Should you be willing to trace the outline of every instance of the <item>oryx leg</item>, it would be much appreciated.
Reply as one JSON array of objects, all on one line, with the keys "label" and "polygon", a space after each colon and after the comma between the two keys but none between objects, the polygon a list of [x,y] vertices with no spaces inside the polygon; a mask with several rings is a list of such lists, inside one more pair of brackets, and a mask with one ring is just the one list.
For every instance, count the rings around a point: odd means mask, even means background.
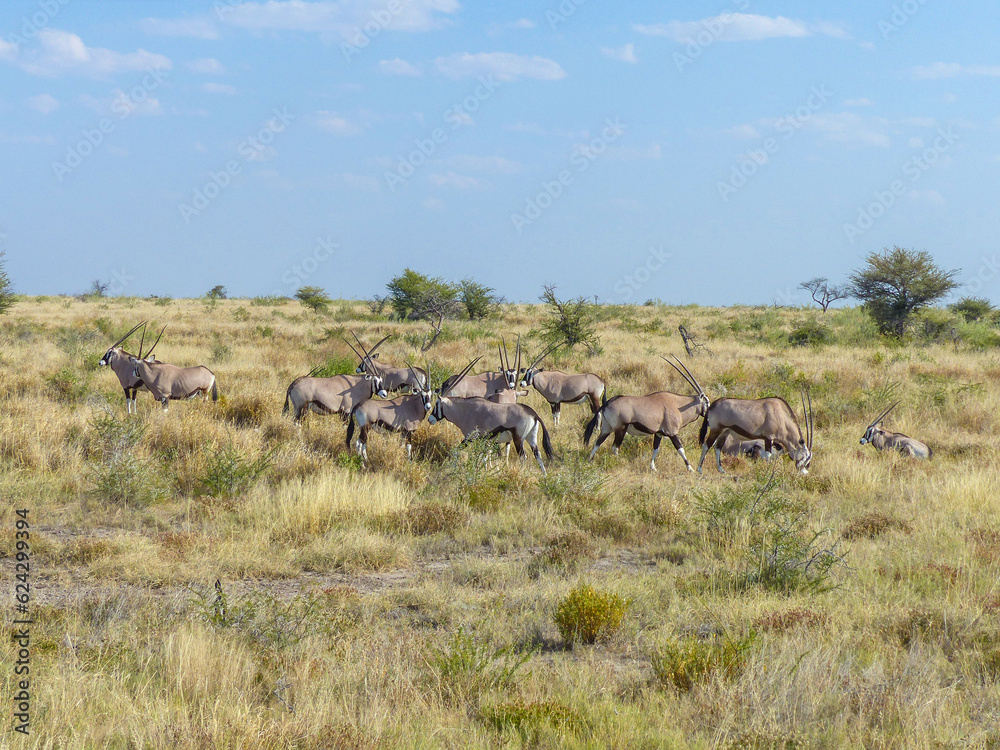
[{"label": "oryx leg", "polygon": [[538,464],[544,476],[547,476],[547,471],[541,457],[537,442],[539,428],[540,422],[536,421],[531,429],[525,437],[525,442],[527,442],[531,448]]},{"label": "oryx leg", "polygon": [[662,437],[659,433],[655,433],[653,437],[653,450],[651,460],[651,470],[655,473],[657,470],[655,464],[656,457],[658,453]]},{"label": "oryx leg", "polygon": [[763,437],[764,445],[762,457],[766,462],[770,460],[772,456],[773,442],[771,438],[767,436]]},{"label": "oryx leg", "polygon": [[617,456],[621,445],[627,432],[627,428],[626,428],[615,431],[615,439],[613,443],[613,450],[615,455]]},{"label": "oryx leg", "polygon": [[559,424],[559,420],[561,412],[561,403],[550,403],[551,412],[553,417],[553,423],[556,428]]},{"label": "oryx leg", "polygon": [[132,412],[130,396],[130,389],[124,387],[124,393],[126,401],[127,414],[131,414]]},{"label": "oryx leg", "polygon": [[604,432],[602,431],[599,435],[595,443],[594,447],[589,456],[589,460],[593,460],[594,456],[599,448],[607,439],[611,434],[611,432]]},{"label": "oryx leg", "polygon": [[673,445],[681,457],[684,461],[688,471],[692,471],[694,470],[687,458],[682,444],[678,436],[671,434],[670,439]]},{"label": "oryx leg", "polygon": [[715,448],[717,463],[717,468],[720,473],[725,473],[721,464],[721,439],[728,430],[724,428],[710,431],[706,438],[706,442],[702,444],[702,452],[698,467],[698,472],[702,474],[702,468],[704,460],[710,449],[714,446]]}]

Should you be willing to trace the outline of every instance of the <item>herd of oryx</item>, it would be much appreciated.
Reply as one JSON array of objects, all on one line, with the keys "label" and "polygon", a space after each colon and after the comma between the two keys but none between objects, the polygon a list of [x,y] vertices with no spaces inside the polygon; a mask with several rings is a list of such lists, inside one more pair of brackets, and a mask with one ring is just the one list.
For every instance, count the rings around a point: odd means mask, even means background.
[{"label": "herd of oryx", "polygon": [[[807,474],[812,460],[813,422],[811,397],[802,394],[803,430],[791,406],[779,396],[754,399],[720,398],[712,402],[681,359],[663,359],[692,387],[692,396],[661,391],[641,396],[619,395],[607,400],[604,380],[593,373],[575,374],[542,368],[542,361],[560,346],[558,342],[543,350],[527,367],[521,367],[521,345],[518,337],[513,366],[502,338],[498,346],[499,370],[470,375],[480,356],[433,388],[428,369],[410,366],[394,367],[380,360],[377,350],[389,337],[385,337],[368,350],[354,334],[357,347],[345,340],[360,360],[354,375],[315,376],[318,368],[292,382],[286,392],[283,415],[291,411],[297,425],[308,410],[321,414],[340,414],[348,423],[346,440],[367,461],[367,440],[372,427],[402,434],[409,458],[412,454],[411,436],[425,419],[431,424],[448,420],[461,430],[465,442],[482,436],[513,445],[518,455],[525,458],[524,444],[530,447],[542,471],[547,472],[538,447],[539,432],[547,458],[554,458],[547,426],[532,408],[517,401],[533,387],[549,404],[557,427],[562,405],[588,403],[593,415],[582,436],[586,447],[598,432],[590,460],[611,434],[616,455],[626,434],[653,437],[651,464],[653,472],[662,437],[668,437],[689,470],[693,470],[677,434],[683,427],[701,417],[699,473],[708,452],[714,448],[718,472],[722,472],[722,453],[768,459],[785,452],[801,473]],[[98,363],[114,370],[124,391],[128,413],[135,413],[137,391],[148,390],[166,411],[169,401],[200,396],[219,399],[215,376],[206,366],[180,367],[155,360],[153,352],[164,330],[144,354],[145,322],[140,322],[111,346]],[[898,400],[869,424],[861,440],[881,451],[888,449],[919,458],[930,458],[933,452],[925,443],[880,427]],[[129,353],[121,345],[141,327],[143,331],[137,356]],[[405,395],[388,398],[395,391]]]}]

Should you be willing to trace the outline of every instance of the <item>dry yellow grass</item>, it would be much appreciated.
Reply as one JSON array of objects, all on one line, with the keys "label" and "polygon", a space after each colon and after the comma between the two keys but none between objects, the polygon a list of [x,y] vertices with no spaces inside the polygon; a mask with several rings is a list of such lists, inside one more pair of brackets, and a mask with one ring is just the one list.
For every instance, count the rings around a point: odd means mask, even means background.
[{"label": "dry yellow grass", "polygon": [[[350,354],[339,337],[353,329],[368,342],[395,333],[381,349],[386,362],[417,358],[422,326],[373,318],[363,303],[337,302],[320,318],[291,303],[273,307],[226,301],[25,298],[0,321],[0,490],[0,549],[6,581],[13,575],[14,508],[29,507],[32,525],[32,735],[4,734],[3,745],[50,748],[739,747],[991,747],[1000,742],[1000,527],[996,515],[1000,486],[1000,357],[996,351],[936,344],[895,347],[871,341],[858,311],[830,312],[825,319],[841,343],[814,349],[787,346],[787,332],[818,311],[649,307],[603,308],[600,354],[566,354],[559,367],[603,374],[611,395],[683,387],[658,355],[683,351],[675,328],[682,323],[709,348],[688,362],[710,396],[796,395],[801,384],[813,391],[817,430],[812,474],[800,478],[785,459],[775,473],[784,508],[846,556],[819,590],[747,582],[748,551],[775,528],[766,518],[724,515],[723,500],[749,492],[769,471],[733,458],[727,475],[690,476],[668,445],[660,452],[657,476],[648,472],[649,441],[629,438],[616,459],[605,446],[589,465],[580,442],[587,409],[567,406],[553,441],[560,457],[544,480],[532,462],[484,465],[452,450],[460,435],[449,425],[420,428],[412,463],[394,435],[373,435],[365,468],[346,448],[342,421],[310,415],[299,429],[280,413],[287,384],[322,361]],[[127,418],[115,376],[95,366],[114,333],[141,319],[168,326],[157,355],[178,364],[207,364],[219,378],[221,402],[174,402],[165,415],[142,393],[137,417]],[[689,691],[678,692],[654,680],[650,658],[674,639],[741,637],[757,631],[739,674],[709,673]],[[606,642],[567,650],[552,619],[560,600],[582,581],[630,601],[621,629]],[[488,324],[451,323],[431,354],[434,366],[457,371],[474,355],[491,353],[499,330],[537,350],[540,307],[516,304]],[[936,456],[925,464],[858,445],[868,419],[889,399],[903,399],[889,425],[930,443]],[[14,644],[0,645],[4,703],[11,706]],[[527,656],[508,680],[494,679],[507,653]],[[690,458],[697,458],[697,424],[681,433]],[[533,392],[527,400],[551,426],[548,406]],[[136,481],[117,486],[108,466]],[[475,646],[454,639],[460,627]]]}]

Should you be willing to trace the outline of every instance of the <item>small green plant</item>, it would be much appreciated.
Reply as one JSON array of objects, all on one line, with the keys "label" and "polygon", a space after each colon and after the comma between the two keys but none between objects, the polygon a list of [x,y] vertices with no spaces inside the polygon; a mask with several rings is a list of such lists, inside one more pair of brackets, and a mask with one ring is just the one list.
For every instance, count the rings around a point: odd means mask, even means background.
[{"label": "small green plant", "polygon": [[238,322],[246,322],[250,317],[250,313],[245,307],[241,306],[232,311],[233,318]]},{"label": "small green plant", "polygon": [[516,701],[493,705],[480,711],[480,719],[499,732],[510,730],[517,732],[524,746],[541,747],[540,728],[549,727],[559,730],[563,729],[578,730],[584,727],[584,723],[579,713],[570,707],[554,701]]},{"label": "small green plant", "polygon": [[833,339],[832,333],[828,327],[816,321],[808,320],[799,324],[788,336],[788,342],[794,346],[819,346],[831,343]]},{"label": "small green plant", "polygon": [[335,355],[327,359],[325,363],[314,369],[313,376],[322,378],[331,377],[336,375],[355,374],[359,361],[352,356]]},{"label": "small green plant", "polygon": [[209,451],[206,467],[198,482],[197,494],[215,497],[232,497],[244,493],[270,466],[278,450],[276,447],[251,460],[233,445],[228,445],[215,451]]},{"label": "small green plant", "polygon": [[71,367],[64,367],[46,379],[51,393],[58,400],[64,403],[72,403],[80,400],[86,395],[88,388],[86,378],[82,377]]},{"label": "small green plant", "polygon": [[587,584],[581,584],[575,588],[558,604],[555,616],[555,623],[562,637],[568,644],[573,645],[578,642],[588,644],[607,639],[614,635],[620,627],[629,603],[619,595],[611,592],[601,591]]},{"label": "small green plant", "polygon": [[650,656],[655,679],[662,685],[680,692],[688,692],[715,673],[721,673],[726,679],[734,679],[744,671],[756,638],[755,632],[751,630],[745,637],[735,639],[725,636],[723,640],[702,640],[694,636],[671,640]]},{"label": "small green plant", "polygon": [[0,315],[5,313],[17,302],[17,297],[13,290],[13,285],[5,269],[6,263],[4,256],[6,251],[0,251]]},{"label": "small green plant", "polygon": [[216,285],[206,293],[205,297],[208,299],[219,300],[223,300],[228,298],[227,290],[224,285]]},{"label": "small green plant", "polygon": [[595,306],[583,297],[572,300],[559,300],[555,293],[555,285],[545,285],[540,300],[546,304],[548,317],[541,325],[545,335],[550,341],[564,341],[568,348],[572,348],[579,344],[583,345],[589,353],[598,353],[600,349],[600,339],[597,333],[595,318]]},{"label": "small green plant", "polygon": [[271,307],[284,305],[289,301],[288,298],[280,295],[267,295],[252,298],[250,303],[252,306]]},{"label": "small green plant", "polygon": [[268,339],[273,337],[274,333],[274,328],[269,325],[258,325],[255,330],[258,335],[262,338]]},{"label": "small green plant", "polygon": [[436,677],[443,696],[447,699],[460,702],[477,698],[481,693],[495,689],[503,689],[512,684],[516,675],[533,655],[534,650],[518,650],[513,647],[493,647],[477,640],[460,627],[443,648],[432,648],[426,660]]}]

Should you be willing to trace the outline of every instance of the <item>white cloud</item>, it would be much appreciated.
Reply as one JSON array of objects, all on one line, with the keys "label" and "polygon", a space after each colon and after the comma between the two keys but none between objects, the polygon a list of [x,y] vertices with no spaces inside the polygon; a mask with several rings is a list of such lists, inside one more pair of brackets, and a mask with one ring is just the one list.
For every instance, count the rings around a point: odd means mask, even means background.
[{"label": "white cloud", "polygon": [[359,175],[351,173],[342,173],[337,176],[350,187],[367,192],[378,192],[381,188],[381,183],[377,178],[367,175]]},{"label": "white cloud", "polygon": [[491,24],[486,33],[491,36],[497,35],[507,30],[526,30],[536,28],[535,22],[526,18],[521,18],[516,21],[500,24]]},{"label": "white cloud", "polygon": [[691,22],[673,21],[648,25],[634,24],[632,30],[646,35],[666,37],[676,42],[689,42],[707,34],[711,40],[732,41],[758,41],[775,38],[806,37],[815,33],[847,39],[847,33],[839,26],[826,22],[812,24],[782,16],[772,17],[753,14],[728,13]]},{"label": "white cloud", "polygon": [[504,126],[504,129],[511,132],[527,133],[537,135],[546,135],[546,130],[536,123],[532,122],[518,122],[510,125]]},{"label": "white cloud", "polygon": [[237,90],[234,86],[226,84],[221,84],[213,82],[208,82],[201,84],[200,89],[207,93],[228,95],[232,96],[237,94]]},{"label": "white cloud", "polygon": [[962,65],[958,63],[951,63],[937,62],[926,66],[916,66],[910,70],[911,77],[920,80],[937,80],[957,77],[962,75],[996,77],[1000,76],[1000,66],[978,65]]},{"label": "white cloud", "polygon": [[49,94],[41,94],[36,96],[30,97],[27,101],[29,107],[43,114],[49,114],[57,110],[60,106],[59,101]]},{"label": "white cloud", "polygon": [[227,72],[225,66],[220,62],[213,58],[201,58],[186,63],[186,67],[193,72],[206,75],[222,75]]},{"label": "white cloud", "polygon": [[864,97],[861,98],[844,100],[843,105],[844,106],[854,107],[871,106],[875,104],[871,99]]},{"label": "white cloud", "polygon": [[224,9],[220,16],[222,22],[246,29],[258,31],[300,31],[336,34],[348,42],[358,38],[366,24],[377,24],[381,29],[410,32],[426,31],[441,27],[447,21],[441,15],[455,13],[460,7],[457,0],[408,0],[392,5],[399,12],[392,12],[384,0],[319,0],[315,2],[300,0],[268,0],[264,2],[244,2]]},{"label": "white cloud", "polygon": [[389,60],[381,60],[379,63],[379,71],[387,75],[393,75],[414,77],[418,77],[423,75],[420,69],[408,62],[399,58]]},{"label": "white cloud", "polygon": [[141,100],[137,100],[120,89],[112,91],[112,99],[110,107],[110,111],[121,116],[153,116],[162,114],[163,110],[158,99],[148,94]]},{"label": "white cloud", "polygon": [[606,56],[613,59],[632,64],[638,63],[638,59],[635,54],[633,43],[627,43],[621,48],[617,48],[601,47],[601,53]]},{"label": "white cloud", "polygon": [[179,37],[188,37],[207,40],[214,40],[218,38],[218,33],[214,24],[208,18],[192,18],[168,19],[146,18],[139,22],[139,28],[145,33],[158,36]]},{"label": "white cloud", "polygon": [[[607,149],[607,158],[624,161],[645,160],[657,160],[662,158],[662,149],[661,144],[657,142],[653,142],[649,146],[642,148],[620,147],[612,146]],[[588,147],[580,146],[581,150]]]},{"label": "white cloud", "polygon": [[761,135],[758,129],[753,124],[747,123],[723,130],[725,133],[734,137],[745,139],[757,139]]},{"label": "white cloud", "polygon": [[889,123],[883,118],[863,117],[853,112],[827,113],[820,112],[814,114],[804,123],[804,127],[815,130],[831,141],[852,145],[887,147],[891,145],[891,140],[888,135]]},{"label": "white cloud", "polygon": [[336,112],[330,111],[320,111],[316,113],[316,125],[322,130],[337,136],[352,136],[362,133],[362,127],[358,124],[352,122]]},{"label": "white cloud", "polygon": [[514,174],[520,172],[523,164],[500,156],[479,156],[463,154],[452,157],[445,161],[448,165],[460,170],[469,170],[500,174]]},{"label": "white cloud", "polygon": [[80,37],[69,32],[45,28],[38,33],[38,47],[28,50],[14,46],[14,55],[0,54],[2,58],[9,60],[29,74],[53,77],[65,73],[75,73],[98,77],[120,72],[139,71],[148,71],[153,69],[168,70],[173,66],[169,58],[140,49],[131,53],[122,53],[107,49],[86,46]]},{"label": "white cloud", "polygon": [[460,190],[472,190],[483,189],[489,186],[487,182],[474,177],[462,175],[450,171],[445,174],[430,174],[428,178],[429,182],[436,187],[450,188]]},{"label": "white cloud", "polygon": [[550,59],[538,56],[531,57],[510,53],[496,52],[498,53],[458,53],[445,57],[438,57],[435,62],[436,66],[441,73],[454,79],[482,75],[493,75],[500,81],[511,82],[523,78],[530,78],[540,80],[559,80],[565,77],[565,72],[559,64]]}]

